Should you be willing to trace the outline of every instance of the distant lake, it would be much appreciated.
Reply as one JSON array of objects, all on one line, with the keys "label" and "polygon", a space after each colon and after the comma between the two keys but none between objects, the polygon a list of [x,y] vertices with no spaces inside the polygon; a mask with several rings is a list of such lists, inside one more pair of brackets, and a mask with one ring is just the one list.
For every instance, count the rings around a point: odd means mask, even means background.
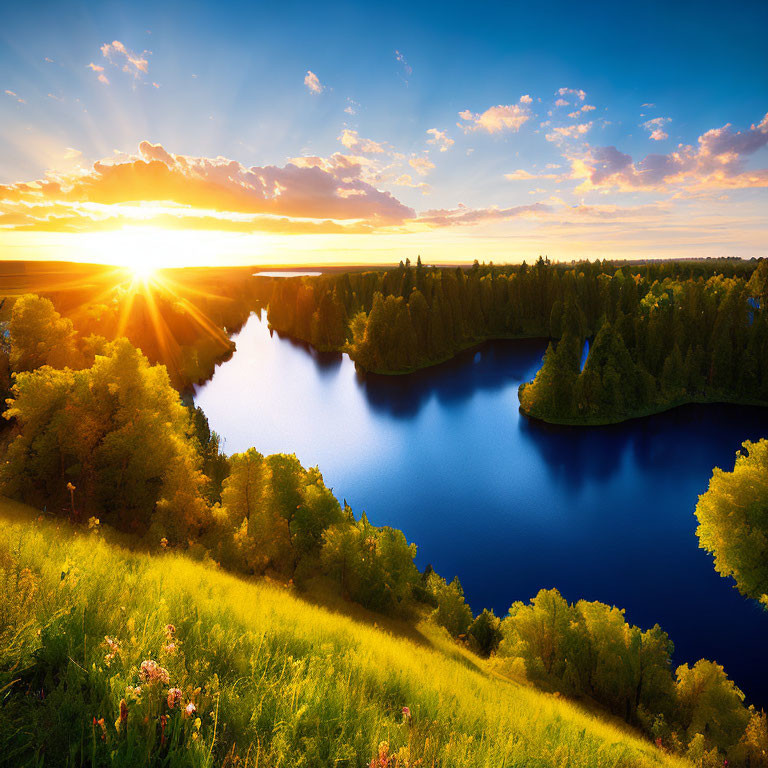
[{"label": "distant lake", "polygon": [[429,562],[448,581],[458,574],[474,611],[490,606],[502,617],[514,600],[527,600],[543,587],[557,587],[568,600],[597,600],[625,608],[628,621],[647,629],[658,622],[675,643],[675,663],[692,662],[704,656],[721,663],[754,704],[768,706],[768,667],[764,660],[768,613],[740,596],[731,582],[716,575],[711,557],[696,545],[694,508],[699,494],[705,491],[714,465],[730,470],[741,441],[768,436],[768,410],[727,406],[687,406],[653,417],[602,428],[557,428],[530,421],[518,412],[517,385],[534,377],[546,347],[544,339],[488,342],[440,366],[406,376],[390,377],[358,374],[348,356],[318,354],[307,346],[269,333],[266,322],[253,315],[236,338],[237,351],[195,395],[213,427],[224,439],[228,454],[255,446],[261,453],[294,452],[305,465],[317,465],[340,500],[347,499],[358,516],[364,509],[374,524],[398,527],[419,547],[417,562],[422,569]]},{"label": "distant lake", "polygon": [[295,270],[291,271],[285,270],[287,271],[265,271],[255,272],[253,276],[264,277],[268,277],[272,278],[279,277],[286,278],[295,277],[320,276],[322,273],[318,271],[297,271]]}]

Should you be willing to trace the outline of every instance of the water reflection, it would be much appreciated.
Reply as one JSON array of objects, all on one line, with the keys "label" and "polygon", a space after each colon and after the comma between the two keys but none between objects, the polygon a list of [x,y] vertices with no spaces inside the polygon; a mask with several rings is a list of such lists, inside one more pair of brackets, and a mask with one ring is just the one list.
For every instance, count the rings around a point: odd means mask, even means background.
[{"label": "water reflection", "polygon": [[698,495],[706,489],[713,465],[730,467],[742,440],[768,435],[768,410],[721,406],[687,406],[647,419],[601,428],[554,427],[528,420],[518,412],[518,384],[535,376],[546,345],[542,340],[494,342],[467,351],[445,364],[404,377],[360,376],[347,356],[319,354],[303,344],[269,334],[265,322],[253,316],[236,339],[238,351],[196,395],[214,429],[224,436],[228,453],[255,446],[264,453],[294,452],[305,465],[319,465],[329,486],[359,514],[364,508],[374,523],[397,526],[419,545],[418,566],[430,563],[447,579],[459,574],[471,605],[505,613],[513,599],[528,599],[542,587],[556,586],[570,599],[595,599],[626,608],[628,620],[645,627],[658,623],[673,637],[679,662],[708,657],[722,663],[754,702],[768,704],[768,667],[762,662],[768,614],[739,596],[730,582],[715,574],[710,556],[698,549],[693,512]]},{"label": "water reflection", "polygon": [[546,343],[538,339],[526,339],[514,342],[492,341],[464,351],[452,359],[434,367],[416,371],[408,375],[396,376],[357,373],[356,380],[370,407],[377,412],[396,418],[411,419],[432,399],[445,406],[457,405],[472,399],[477,393],[497,391],[513,386],[533,375],[540,365]]}]

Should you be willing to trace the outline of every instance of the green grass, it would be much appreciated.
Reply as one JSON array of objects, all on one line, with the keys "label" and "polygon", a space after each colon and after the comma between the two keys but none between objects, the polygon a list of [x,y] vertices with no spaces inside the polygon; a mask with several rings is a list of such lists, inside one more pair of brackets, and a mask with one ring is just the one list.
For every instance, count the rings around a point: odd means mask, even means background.
[{"label": "green grass", "polygon": [[[385,765],[502,768],[506,766],[596,768],[689,765],[666,755],[631,731],[558,698],[494,675],[489,665],[453,644],[443,632],[424,619],[415,630],[399,632],[397,622],[379,623],[306,602],[284,587],[241,579],[179,554],[132,552],[112,534],[75,532],[66,523],[38,519],[30,508],[0,498],[0,712],[0,760],[15,765],[90,765],[366,766],[376,756],[379,743],[388,740],[390,754],[400,751],[401,759]],[[144,685],[140,698],[127,697],[128,725],[115,729],[126,687],[139,684],[138,667],[144,659],[154,659],[170,672],[170,684],[183,690],[182,706],[193,698],[200,720],[166,709],[167,684]],[[121,649],[107,667],[105,635],[118,639]],[[177,650],[168,654],[166,624],[176,625]],[[163,730],[159,719],[162,712],[170,715]],[[402,707],[409,706],[412,718],[405,721]]]}]

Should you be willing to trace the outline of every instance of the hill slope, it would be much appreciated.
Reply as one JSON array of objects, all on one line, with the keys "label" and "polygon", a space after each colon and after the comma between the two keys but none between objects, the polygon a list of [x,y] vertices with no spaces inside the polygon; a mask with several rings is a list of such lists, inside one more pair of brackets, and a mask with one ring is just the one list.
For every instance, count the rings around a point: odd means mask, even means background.
[{"label": "hill slope", "polygon": [[282,587],[239,579],[182,555],[133,553],[107,533],[74,532],[67,525],[38,519],[34,510],[0,498],[0,710],[0,754],[14,765],[130,765],[367,766],[375,756],[377,766],[539,766],[682,766],[688,764],[665,755],[650,744],[563,701],[518,684],[495,678],[476,660],[429,627],[409,638],[306,602]]}]

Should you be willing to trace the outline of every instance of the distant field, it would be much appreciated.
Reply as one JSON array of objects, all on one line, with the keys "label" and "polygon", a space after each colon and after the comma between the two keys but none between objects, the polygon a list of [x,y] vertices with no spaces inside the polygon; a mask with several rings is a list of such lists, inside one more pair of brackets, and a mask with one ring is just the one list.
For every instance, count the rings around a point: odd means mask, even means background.
[{"label": "distant field", "polygon": [[[3,582],[0,619],[0,751],[16,765],[133,765],[368,766],[383,741],[389,742],[388,755],[401,752],[388,766],[518,766],[629,767],[688,765],[663,754],[651,744],[562,700],[496,677],[482,661],[460,649],[426,620],[415,631],[389,623],[386,630],[367,621],[305,602],[283,587],[239,579],[186,556],[131,552],[103,533],[74,532],[66,525],[36,518],[37,511],[0,499],[0,577]],[[144,683],[141,697],[126,696],[126,688],[140,684],[139,665],[150,658],[169,672],[169,682]],[[181,700],[164,724],[160,719],[169,687],[179,687]],[[179,711],[191,700],[198,710],[186,719]],[[124,723],[120,723],[120,700],[127,697]]]}]

